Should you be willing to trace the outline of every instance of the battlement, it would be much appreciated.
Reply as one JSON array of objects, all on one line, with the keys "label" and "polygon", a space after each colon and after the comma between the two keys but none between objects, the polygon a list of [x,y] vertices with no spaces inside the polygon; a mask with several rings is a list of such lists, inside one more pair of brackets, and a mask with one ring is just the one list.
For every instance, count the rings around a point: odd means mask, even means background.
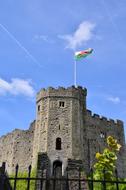
[{"label": "battlement", "polygon": [[87,110],[87,116],[93,118],[91,119],[95,119],[106,122],[108,126],[110,125],[111,126],[115,125],[116,126],[123,126],[123,121],[116,119],[118,120],[114,120],[100,115],[93,113],[91,112],[93,111]]},{"label": "battlement", "polygon": [[[37,93],[36,117],[27,130],[16,129],[10,133],[1,137],[0,138],[0,164],[5,161],[7,164],[7,170],[9,174],[13,173],[15,169],[15,165],[18,163],[20,167],[20,171],[26,171],[29,165],[31,164],[32,168],[36,168],[37,162],[41,162],[40,168],[47,166],[49,171],[56,172],[55,168],[59,165],[62,170],[63,175],[67,167],[76,166],[80,168],[82,164],[86,173],[87,173],[94,163],[95,159],[95,155],[97,151],[102,152],[106,146],[106,137],[110,135],[116,138],[122,147],[119,156],[117,168],[122,176],[125,171],[125,144],[123,122],[119,120],[108,119],[107,117],[104,117],[94,113],[91,111],[86,109],[86,101],[87,89],[80,86],[76,87],[72,86],[67,88],[61,87],[56,88],[50,87],[46,89],[42,89]],[[40,172],[38,166],[38,175]]]},{"label": "battlement", "polygon": [[44,98],[51,97],[74,97],[79,99],[83,98],[82,99],[87,95],[87,89],[80,86],[76,87],[74,86],[72,86],[67,88],[61,87],[56,88],[50,87],[49,87],[46,89],[44,88],[40,90],[37,94],[37,103],[40,99]]}]

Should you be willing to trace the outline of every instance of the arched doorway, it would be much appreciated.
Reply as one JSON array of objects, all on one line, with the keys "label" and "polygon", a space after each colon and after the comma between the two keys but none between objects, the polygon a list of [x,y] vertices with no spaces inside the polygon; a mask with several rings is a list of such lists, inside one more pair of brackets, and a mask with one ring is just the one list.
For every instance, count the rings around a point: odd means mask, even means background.
[{"label": "arched doorway", "polygon": [[59,178],[62,176],[62,162],[58,160],[57,160],[53,162],[53,175]]},{"label": "arched doorway", "polygon": [[57,190],[61,190],[62,188],[62,181],[60,180],[62,176],[62,162],[58,160],[56,160],[55,162],[54,160],[53,167],[53,176],[56,178],[60,178],[60,179],[55,181],[53,184],[53,189]]}]

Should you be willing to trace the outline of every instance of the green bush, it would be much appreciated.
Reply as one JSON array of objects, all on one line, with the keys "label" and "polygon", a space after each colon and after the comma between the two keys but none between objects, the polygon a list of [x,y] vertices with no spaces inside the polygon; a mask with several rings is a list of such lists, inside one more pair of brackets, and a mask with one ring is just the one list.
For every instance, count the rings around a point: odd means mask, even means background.
[{"label": "green bush", "polygon": [[[110,135],[107,139],[107,144],[108,144],[107,148],[104,149],[103,153],[96,153],[96,157],[97,161],[94,166],[95,170],[94,177],[96,179],[103,179],[105,177],[106,180],[113,180],[114,173],[116,165],[117,155],[116,155],[119,151],[121,147],[121,145],[116,142],[118,141],[111,136]],[[103,170],[105,170],[105,174],[103,174]]]},{"label": "green bush", "polygon": [[[114,174],[116,166],[117,157],[117,153],[118,153],[121,147],[121,145],[117,143],[117,140],[111,136],[107,137],[107,145],[108,145],[103,151],[103,153],[96,153],[96,157],[97,161],[94,165],[94,172],[93,176],[94,180],[102,180],[104,179],[110,181],[116,181],[115,174]],[[94,182],[94,190],[100,190],[104,189],[103,187],[103,183]],[[116,184],[110,183],[106,183],[107,190],[115,190],[117,189]],[[119,184],[119,189],[122,190],[126,190],[126,184]]]}]

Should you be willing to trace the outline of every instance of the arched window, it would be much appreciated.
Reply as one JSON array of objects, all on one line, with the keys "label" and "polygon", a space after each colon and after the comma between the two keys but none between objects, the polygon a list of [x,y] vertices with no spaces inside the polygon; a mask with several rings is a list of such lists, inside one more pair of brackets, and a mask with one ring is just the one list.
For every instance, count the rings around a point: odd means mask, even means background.
[{"label": "arched window", "polygon": [[40,105],[38,105],[38,111],[40,111]]},{"label": "arched window", "polygon": [[59,138],[56,138],[56,150],[61,150],[61,138],[57,137]]}]

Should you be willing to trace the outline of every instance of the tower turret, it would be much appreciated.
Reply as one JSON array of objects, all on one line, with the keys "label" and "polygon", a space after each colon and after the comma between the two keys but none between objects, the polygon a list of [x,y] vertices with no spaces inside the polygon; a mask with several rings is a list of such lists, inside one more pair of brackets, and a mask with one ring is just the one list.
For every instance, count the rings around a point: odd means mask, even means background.
[{"label": "tower turret", "polygon": [[52,167],[56,160],[61,162],[63,167],[66,168],[68,158],[73,159],[82,160],[83,151],[82,150],[83,127],[84,123],[84,112],[86,112],[86,97],[87,91],[85,88],[79,87],[76,88],[73,86],[68,88],[64,88],[60,87],[56,89],[49,87],[47,90],[43,89],[37,94],[36,105],[36,125],[34,137],[33,154],[33,162],[34,166],[37,161],[38,152],[47,153],[49,159]]}]

